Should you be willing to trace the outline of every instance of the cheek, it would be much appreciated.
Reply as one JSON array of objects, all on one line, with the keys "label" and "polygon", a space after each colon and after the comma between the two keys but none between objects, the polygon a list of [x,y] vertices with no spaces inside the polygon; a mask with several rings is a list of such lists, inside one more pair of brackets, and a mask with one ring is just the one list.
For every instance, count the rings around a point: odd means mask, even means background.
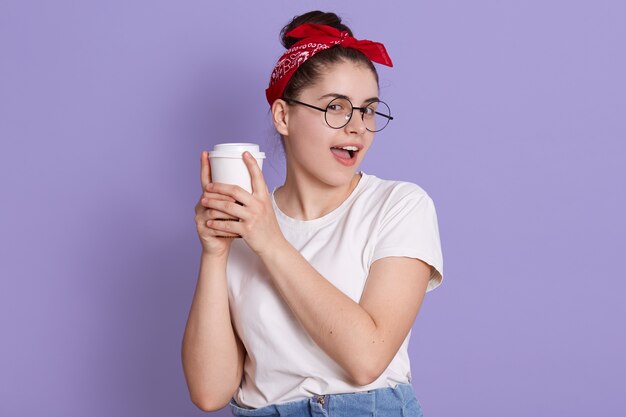
[{"label": "cheek", "polygon": [[317,155],[326,148],[330,147],[333,132],[329,132],[330,129],[326,126],[318,123],[314,119],[293,125],[292,135],[289,138],[294,156],[303,157]]},{"label": "cheek", "polygon": [[320,119],[317,114],[306,114],[298,113],[290,119],[289,128],[289,134],[300,137],[312,137],[319,135],[319,131],[325,126],[324,118]]},{"label": "cheek", "polygon": [[309,165],[313,164],[319,159],[320,155],[324,150],[324,145],[325,141],[318,135],[315,135],[315,132],[301,132],[302,134],[294,138],[292,144],[292,152],[294,157],[303,165]]}]

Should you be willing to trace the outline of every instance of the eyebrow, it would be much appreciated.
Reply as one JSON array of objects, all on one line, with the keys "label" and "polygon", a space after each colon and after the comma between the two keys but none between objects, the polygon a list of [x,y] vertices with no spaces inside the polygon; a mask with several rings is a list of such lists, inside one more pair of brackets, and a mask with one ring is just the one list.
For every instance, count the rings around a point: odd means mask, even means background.
[{"label": "eyebrow", "polygon": [[[334,93],[330,93],[322,96],[318,98],[318,100],[322,100],[322,99],[331,97],[334,98],[341,98],[346,99],[350,101],[353,101],[348,96],[341,94]],[[373,102],[373,101],[377,101],[380,99],[377,97],[374,97],[364,100],[364,103]]]}]

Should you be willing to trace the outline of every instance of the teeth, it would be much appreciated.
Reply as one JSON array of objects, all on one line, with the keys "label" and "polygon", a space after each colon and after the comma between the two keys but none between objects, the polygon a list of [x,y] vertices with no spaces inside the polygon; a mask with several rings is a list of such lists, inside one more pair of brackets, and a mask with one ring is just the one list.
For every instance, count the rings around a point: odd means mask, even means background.
[{"label": "teeth", "polygon": [[342,147],[335,147],[337,148],[346,150],[351,151],[358,151],[358,147],[354,146],[346,146]]}]

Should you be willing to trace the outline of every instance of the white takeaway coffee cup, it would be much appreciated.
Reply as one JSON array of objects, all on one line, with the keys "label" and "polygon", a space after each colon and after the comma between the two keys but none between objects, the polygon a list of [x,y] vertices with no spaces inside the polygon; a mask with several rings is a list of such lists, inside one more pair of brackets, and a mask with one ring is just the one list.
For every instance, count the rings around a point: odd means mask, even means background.
[{"label": "white takeaway coffee cup", "polygon": [[255,159],[260,169],[262,169],[263,161],[265,158],[265,153],[260,151],[259,145],[251,143],[222,143],[214,146],[213,150],[209,152],[212,182],[232,184],[238,185],[247,191],[252,192],[251,178],[247,167],[243,159],[243,153],[246,151],[250,152]]}]

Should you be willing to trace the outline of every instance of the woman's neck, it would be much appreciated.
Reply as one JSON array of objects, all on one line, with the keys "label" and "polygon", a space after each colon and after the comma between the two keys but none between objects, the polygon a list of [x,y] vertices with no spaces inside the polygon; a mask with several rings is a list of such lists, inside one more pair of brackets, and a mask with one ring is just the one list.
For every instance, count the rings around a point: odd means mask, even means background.
[{"label": "woman's neck", "polygon": [[314,178],[290,175],[288,170],[285,184],[277,189],[274,194],[274,198],[279,209],[288,216],[297,220],[313,220],[321,217],[331,212],[341,205],[350,195],[358,184],[362,175],[357,172],[349,183],[341,186],[333,186],[325,184]]}]

